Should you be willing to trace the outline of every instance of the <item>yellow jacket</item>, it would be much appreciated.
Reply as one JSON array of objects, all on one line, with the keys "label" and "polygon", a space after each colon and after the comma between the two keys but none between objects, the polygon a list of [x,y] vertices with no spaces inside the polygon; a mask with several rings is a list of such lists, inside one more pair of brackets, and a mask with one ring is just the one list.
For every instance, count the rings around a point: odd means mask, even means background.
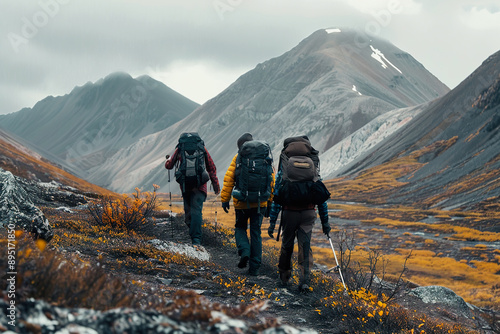
[{"label": "yellow jacket", "polygon": [[[231,163],[224,177],[223,182],[223,187],[221,191],[221,203],[229,202],[231,198],[233,189],[235,184],[235,177],[236,161],[238,154],[236,154],[233,158]],[[233,205],[235,209],[242,209],[253,208],[257,207],[257,203],[249,203],[237,200],[236,198],[233,198]],[[260,207],[267,207],[267,201],[272,202],[275,180],[274,170],[272,174],[271,185],[271,194],[268,200],[264,201],[260,203]]]}]

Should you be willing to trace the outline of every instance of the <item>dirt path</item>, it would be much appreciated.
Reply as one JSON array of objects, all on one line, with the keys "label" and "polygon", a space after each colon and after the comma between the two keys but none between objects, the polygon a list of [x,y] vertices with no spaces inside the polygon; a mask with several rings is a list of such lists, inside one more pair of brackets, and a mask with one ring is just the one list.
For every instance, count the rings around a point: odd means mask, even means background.
[{"label": "dirt path", "polygon": [[[247,302],[258,301],[260,296],[265,296],[267,300],[267,308],[259,313],[259,317],[276,318],[284,324],[288,324],[294,327],[305,328],[315,330],[319,333],[331,333],[331,324],[314,310],[318,300],[322,298],[317,292],[313,291],[306,294],[299,293],[297,283],[291,283],[287,288],[283,288],[278,285],[278,278],[277,267],[266,262],[266,254],[263,254],[263,262],[258,276],[251,276],[247,274],[248,268],[241,269],[237,267],[239,259],[236,249],[228,244],[234,242],[233,238],[219,232],[215,233],[204,230],[202,245],[211,255],[211,260],[217,269],[202,268],[203,274],[211,276],[212,281],[203,278],[174,280],[171,286],[178,288],[194,289],[212,301],[237,307],[243,301]],[[182,216],[176,218],[173,223],[174,239],[172,241],[172,227],[167,222],[156,225],[154,233],[160,240],[190,243],[187,228],[182,221]],[[243,295],[234,291],[234,289],[225,287],[213,282],[219,278],[234,282],[244,282],[246,287],[253,287],[254,296]]]}]

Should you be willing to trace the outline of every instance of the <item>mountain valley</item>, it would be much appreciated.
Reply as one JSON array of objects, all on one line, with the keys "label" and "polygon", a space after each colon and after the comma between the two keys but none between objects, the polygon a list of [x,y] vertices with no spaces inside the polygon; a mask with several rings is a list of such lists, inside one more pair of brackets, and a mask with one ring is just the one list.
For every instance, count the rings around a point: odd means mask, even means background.
[{"label": "mountain valley", "polygon": [[[50,225],[50,238],[32,240],[33,228],[19,225],[15,233],[4,228],[0,237],[5,255],[10,234],[17,236],[19,273],[17,304],[28,316],[22,315],[22,333],[72,331],[70,317],[84,333],[119,330],[121,325],[133,333],[160,328],[167,333],[183,327],[185,332],[298,333],[396,332],[405,333],[497,333],[500,329],[500,116],[500,51],[491,56],[452,91],[409,54],[378,37],[360,43],[356,30],[322,29],[311,34],[290,51],[257,65],[216,96],[200,106],[148,76],[133,78],[125,73],[114,73],[94,83],[88,83],[63,96],[45,98],[33,107],[0,117],[0,167],[1,187],[0,223],[10,226],[26,195]],[[310,294],[297,293],[298,268],[294,257],[294,281],[287,289],[277,286],[276,271],[280,243],[267,238],[268,219],[263,222],[264,260],[262,274],[252,278],[236,266],[237,252],[234,242],[234,209],[225,214],[211,188],[204,206],[203,246],[191,247],[184,222],[179,188],[164,167],[165,155],[173,153],[180,133],[198,131],[215,162],[220,183],[237,149],[236,140],[245,131],[271,144],[276,169],[284,138],[307,134],[320,153],[322,177],[332,195],[328,205],[333,240],[349,289],[344,293],[328,241],[317,222],[313,231],[315,265]],[[152,215],[128,225],[119,216],[151,204],[154,208]],[[6,255],[0,265],[7,268]],[[0,330],[8,325],[0,321]],[[4,279],[2,291],[8,290]]]}]

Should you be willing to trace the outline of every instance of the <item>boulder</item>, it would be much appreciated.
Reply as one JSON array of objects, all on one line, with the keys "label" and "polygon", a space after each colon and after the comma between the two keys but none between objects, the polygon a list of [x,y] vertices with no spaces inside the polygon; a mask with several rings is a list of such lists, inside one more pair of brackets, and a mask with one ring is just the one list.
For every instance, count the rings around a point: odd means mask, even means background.
[{"label": "boulder", "polygon": [[36,240],[39,238],[49,242],[52,238],[54,234],[48,221],[40,209],[35,206],[28,194],[16,179],[13,174],[0,168],[0,225],[5,226],[9,228],[20,229],[24,230],[32,234]]},{"label": "boulder", "polygon": [[456,294],[451,289],[441,286],[426,286],[424,287],[419,287],[411,290],[410,294],[415,296],[427,304],[439,304],[445,306],[448,310],[452,310],[462,316],[469,318],[473,317],[469,304],[464,301],[464,299]]}]

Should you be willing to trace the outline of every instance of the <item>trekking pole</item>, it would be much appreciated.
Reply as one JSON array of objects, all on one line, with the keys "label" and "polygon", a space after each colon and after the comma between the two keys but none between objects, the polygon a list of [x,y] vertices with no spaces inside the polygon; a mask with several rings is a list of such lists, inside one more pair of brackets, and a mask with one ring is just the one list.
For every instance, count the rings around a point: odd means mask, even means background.
[{"label": "trekking pole", "polygon": [[339,263],[336,255],[332,241],[328,233],[327,236],[327,237],[330,243],[334,256],[336,263],[336,267],[333,268],[328,271],[330,271],[336,269],[338,269],[341,280],[343,285],[345,289],[345,291],[347,291],[347,287],[346,287]]},{"label": "trekking pole", "polygon": [[212,205],[214,209],[214,215],[215,217],[214,216],[215,228],[215,233],[217,233],[217,199],[219,196],[218,194],[212,201]]},{"label": "trekking pole", "polygon": [[217,234],[217,203],[216,201],[215,210],[215,234]]},{"label": "trekking pole", "polygon": [[171,235],[172,241],[174,238],[174,234],[173,219],[172,214],[173,216],[172,207],[172,200],[171,185],[170,170],[168,170],[168,176],[169,194],[169,210],[170,208],[169,220],[171,227]]}]

